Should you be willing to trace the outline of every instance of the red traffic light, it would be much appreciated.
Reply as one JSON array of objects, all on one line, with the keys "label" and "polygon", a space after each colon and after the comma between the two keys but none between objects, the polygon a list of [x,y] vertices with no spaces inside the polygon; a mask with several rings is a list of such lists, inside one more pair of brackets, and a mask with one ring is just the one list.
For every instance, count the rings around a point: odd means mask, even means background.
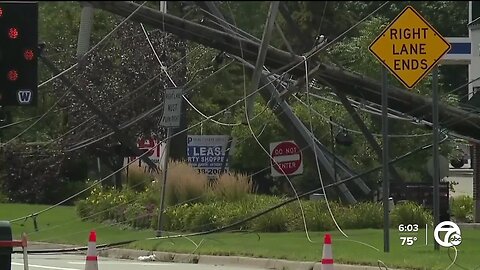
[{"label": "red traffic light", "polygon": [[8,80],[12,81],[16,81],[18,78],[18,72],[15,70],[10,70],[9,72],[8,70],[7,76]]},{"label": "red traffic light", "polygon": [[17,39],[19,34],[18,29],[14,27],[13,27],[8,30],[8,34],[9,38],[13,39]]},{"label": "red traffic light", "polygon": [[3,9],[4,8],[0,7],[0,18],[3,17]]},{"label": "red traffic light", "polygon": [[33,60],[34,56],[34,54],[32,50],[31,49],[27,49],[25,50],[23,55],[24,55],[25,60],[29,61]]}]

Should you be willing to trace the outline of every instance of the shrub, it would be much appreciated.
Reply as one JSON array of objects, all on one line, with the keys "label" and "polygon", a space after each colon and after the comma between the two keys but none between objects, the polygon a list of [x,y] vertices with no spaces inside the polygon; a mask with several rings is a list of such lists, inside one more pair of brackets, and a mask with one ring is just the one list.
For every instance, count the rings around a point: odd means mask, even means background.
[{"label": "shrub", "polygon": [[121,222],[129,225],[134,228],[150,228],[152,224],[152,217],[154,213],[153,209],[138,203],[134,203],[130,204],[126,204],[126,206],[124,209],[124,220],[116,220],[117,222]]},{"label": "shrub", "polygon": [[[278,198],[267,196],[257,196],[251,195],[240,201],[233,202],[221,201],[211,201],[203,203],[197,203],[190,205],[185,204],[166,209],[166,229],[176,231],[197,231],[208,230],[232,224],[236,222],[252,215],[257,212],[275,204],[280,201]],[[260,231],[276,231],[280,230],[285,231],[289,216],[285,214],[283,207],[274,212],[245,223],[236,226],[230,229],[254,229]]]},{"label": "shrub", "polygon": [[157,206],[161,205],[160,204],[160,198],[161,196],[160,191],[158,188],[154,188],[152,184],[143,191],[144,192],[137,192],[137,201],[143,205],[152,207],[152,205]]},{"label": "shrub", "polygon": [[[301,200],[302,204],[308,229],[314,231],[321,231],[330,230],[334,228],[333,220],[332,220],[330,215],[326,204],[324,200],[313,201],[309,201]],[[289,222],[289,231],[300,231],[305,229],[305,225],[298,202],[294,202],[288,206],[291,210],[293,216],[292,217]]]},{"label": "shrub", "polygon": [[[174,231],[203,231],[230,225],[276,205],[286,199],[274,196],[246,194],[241,200],[231,201],[218,198],[214,200],[207,200],[191,203],[183,203],[165,207],[163,230]],[[127,189],[119,191],[113,189],[95,187],[85,200],[77,202],[77,212],[82,218],[96,221],[121,223],[136,228],[156,228],[158,216],[158,190],[149,187],[142,193]],[[265,232],[298,231],[304,230],[304,223],[298,203],[294,202],[283,206],[247,222],[237,225],[231,229],[253,230]],[[336,202],[329,202],[339,226],[343,229],[381,228],[383,224],[383,209],[380,203],[366,202],[348,206],[342,205]],[[324,200],[315,201],[301,200],[308,229],[312,231],[323,231],[335,229],[335,225]],[[430,213],[417,204],[410,202],[403,205],[398,205],[392,213],[392,225],[415,223],[422,227],[426,223],[431,224],[432,218]]]},{"label": "shrub", "polygon": [[270,212],[257,218],[253,222],[252,228],[256,231],[265,232],[282,232],[287,231],[289,218],[287,212],[289,208],[284,208],[282,209],[277,209]]},{"label": "shrub", "polygon": [[92,207],[91,204],[88,203],[87,200],[80,200],[75,203],[75,205],[77,214],[83,219],[85,219],[89,216],[92,211]]},{"label": "shrub", "polygon": [[[376,228],[381,228],[383,223],[383,208],[381,204],[367,201],[368,202],[362,202],[352,205],[342,205],[338,203],[334,202],[330,202],[330,206],[334,217],[341,228],[346,229]],[[331,215],[325,207],[325,210],[328,215],[328,219],[332,219]]]},{"label": "shrub", "polygon": [[383,222],[383,205],[379,203],[371,202],[364,202],[362,203],[356,204],[352,207],[353,213],[352,213],[355,217],[355,224],[350,228],[382,228]]},{"label": "shrub", "polygon": [[[16,140],[16,142],[2,147],[0,154],[0,188],[1,192],[7,195],[10,202],[53,204],[63,200],[83,189],[84,185],[83,181],[86,177],[87,171],[83,157],[59,152],[53,148],[40,145],[28,145]],[[69,200],[66,204],[73,204],[73,200]],[[25,155],[26,151],[30,154]]]},{"label": "shrub", "polygon": [[452,198],[451,208],[452,214],[454,217],[456,221],[465,222],[473,222],[473,210],[474,202],[472,197],[464,195],[454,198]]},{"label": "shrub", "polygon": [[407,203],[397,205],[391,213],[392,226],[396,227],[401,224],[417,224],[421,227],[425,226],[425,224],[432,224],[433,220],[432,214],[421,206],[414,202],[405,202]]},{"label": "shrub", "polygon": [[188,224],[190,228],[189,231],[197,232],[211,230],[217,227],[217,223],[216,220],[218,216],[218,208],[213,204],[207,205],[209,204],[197,204],[198,208],[191,217],[190,224]]},{"label": "shrub", "polygon": [[201,203],[197,203],[189,205],[186,204],[174,207],[167,208],[165,212],[166,221],[165,222],[165,229],[175,231],[186,231],[195,232],[209,230],[215,228],[220,225],[216,222],[217,216],[218,218],[219,206],[214,203],[209,203],[205,204]]},{"label": "shrub", "polygon": [[216,198],[222,199],[226,201],[238,201],[245,198],[247,194],[254,192],[253,182],[249,179],[247,175],[242,174],[230,173],[225,173],[227,174],[222,174],[214,184],[212,188],[213,193]]},{"label": "shrub", "polygon": [[[356,224],[357,217],[355,212],[354,211],[353,207],[354,206],[337,204],[330,202],[330,206],[334,217],[337,223],[341,228],[346,229],[355,228],[359,228]],[[329,220],[330,219],[332,219],[331,215],[327,212]]]},{"label": "shrub", "polygon": [[145,171],[145,168],[134,166],[129,166],[128,171],[128,173],[126,179],[127,188],[131,189],[135,191],[140,192],[145,191],[145,190],[150,184],[154,179],[154,177],[152,174]]},{"label": "shrub", "polygon": [[[256,231],[267,232],[278,232],[287,231],[289,228],[289,224],[294,218],[295,214],[292,207],[288,207],[291,205],[285,205],[254,219],[250,221],[248,227]],[[262,195],[258,196],[249,196],[250,199],[245,201],[246,206],[249,207],[248,216],[250,216],[271,207],[276,205],[284,200],[284,199],[274,196],[269,196]],[[245,218],[246,216],[241,217]]]},{"label": "shrub", "polygon": [[[223,226],[233,224],[253,214],[255,210],[255,205],[251,199],[247,197],[244,200],[236,202],[224,202],[220,204],[217,209],[217,214],[216,221]],[[243,230],[251,228],[251,222],[243,223],[231,228],[233,230]],[[263,206],[257,205],[258,210]]]},{"label": "shrub", "polygon": [[9,201],[9,199],[7,195],[0,190],[0,203],[8,203]]},{"label": "shrub", "polygon": [[[208,179],[207,175],[200,173],[187,163],[181,162],[170,162],[167,173],[166,194],[166,201],[167,205],[173,205],[194,200],[199,200],[205,196],[208,191]],[[162,178],[157,176],[155,188],[159,191],[163,183]]]},{"label": "shrub", "polygon": [[128,190],[118,191],[111,188],[94,187],[87,198],[76,202],[76,209],[81,218],[97,221],[113,220],[122,221],[124,218],[124,211],[125,207],[119,207],[121,206],[125,206],[132,202],[136,199],[136,193]]}]

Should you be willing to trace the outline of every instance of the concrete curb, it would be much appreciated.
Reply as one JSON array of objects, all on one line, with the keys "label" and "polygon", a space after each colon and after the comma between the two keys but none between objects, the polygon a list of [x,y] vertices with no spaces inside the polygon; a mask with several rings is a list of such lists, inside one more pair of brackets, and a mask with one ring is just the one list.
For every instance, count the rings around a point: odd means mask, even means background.
[{"label": "concrete curb", "polygon": [[[252,268],[284,270],[321,270],[321,262],[292,261],[276,259],[262,258],[255,258],[235,256],[215,256],[207,255],[187,254],[151,251],[143,250],[137,250],[114,248],[113,249],[101,250],[99,252],[99,256],[112,258],[136,260],[141,256],[155,255],[157,260],[156,261],[166,262],[202,264],[226,266],[239,266],[239,265]],[[335,270],[378,270],[378,267],[372,266],[355,265],[335,264]]]},{"label": "concrete curb", "polygon": [[[141,256],[146,256],[154,254],[156,257],[156,261],[165,262],[186,263],[227,266],[243,266],[251,268],[283,270],[321,270],[321,262],[292,261],[268,258],[259,258],[236,256],[218,256],[208,255],[188,254],[142,250],[118,248],[112,248],[110,249],[98,249],[98,256],[119,259],[137,260]],[[377,266],[334,264],[335,270],[379,270]],[[35,242],[31,242],[31,246],[35,249],[43,249],[66,248],[75,247],[71,245]],[[79,254],[85,254],[85,251]]]}]

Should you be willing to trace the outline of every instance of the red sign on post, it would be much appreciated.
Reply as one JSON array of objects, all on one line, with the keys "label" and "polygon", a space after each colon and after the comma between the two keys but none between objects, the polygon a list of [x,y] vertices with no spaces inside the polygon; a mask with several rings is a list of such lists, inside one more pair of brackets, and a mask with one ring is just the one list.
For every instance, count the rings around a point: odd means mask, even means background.
[{"label": "red sign on post", "polygon": [[288,176],[302,174],[303,172],[303,163],[302,154],[300,149],[297,144],[293,141],[286,141],[282,142],[270,143],[270,155],[272,156],[271,165],[271,176],[275,177],[287,175]]},{"label": "red sign on post", "polygon": [[[137,146],[143,155],[146,151],[148,153],[144,154],[151,159],[154,163],[159,164],[160,169],[162,169],[163,164],[162,160],[165,158],[162,154],[164,150],[164,143],[161,142],[152,138],[139,138],[137,142]],[[130,157],[126,158],[124,162],[126,164],[139,157],[132,156],[134,157]],[[137,161],[138,167],[142,167],[142,160],[139,158]],[[131,163],[134,164],[136,163]]]}]

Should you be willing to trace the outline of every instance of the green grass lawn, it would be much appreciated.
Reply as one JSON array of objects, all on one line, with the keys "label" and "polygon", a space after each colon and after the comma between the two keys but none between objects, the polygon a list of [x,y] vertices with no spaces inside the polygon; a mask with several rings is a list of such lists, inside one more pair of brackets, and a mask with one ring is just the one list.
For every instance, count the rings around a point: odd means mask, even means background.
[{"label": "green grass lawn", "polygon": [[[323,232],[310,232],[311,243],[307,238],[305,232],[293,233],[221,233],[197,237],[165,240],[145,240],[133,243],[128,247],[142,249],[189,253],[194,251],[198,254],[233,255],[308,261],[317,261],[321,260],[323,246]],[[420,231],[416,236],[418,240],[411,246],[401,246],[400,236],[409,236],[405,234],[400,235],[396,230],[391,230],[391,248],[390,253],[383,253],[383,231],[377,229],[351,230],[345,231],[349,238],[343,236],[339,231],[333,232],[333,250],[335,262],[344,263],[377,265],[377,261],[381,260],[390,268],[435,269],[445,269],[451,264],[446,247],[438,251],[433,251],[433,230],[429,227],[428,245],[425,244],[425,230]],[[17,238],[23,230],[28,233],[31,240],[86,245],[90,229],[97,229],[98,244],[133,239],[144,239],[155,235],[151,230],[136,231],[89,222],[81,222],[76,215],[73,207],[59,207],[38,217],[39,232],[34,232],[32,219],[27,220],[22,227],[21,223],[12,224],[13,231]],[[466,230],[462,231],[463,242],[458,248],[458,257],[457,262],[460,266],[454,265],[449,269],[463,269],[459,266],[472,270],[480,266],[480,230]],[[29,214],[45,208],[45,206],[29,205],[1,204],[0,209],[0,220],[7,220]],[[451,257],[455,252],[451,250]],[[198,248],[191,241],[197,244]]]},{"label": "green grass lawn", "polygon": [[[377,265],[378,260],[382,261],[390,268],[445,269],[451,264],[446,247],[438,251],[433,251],[433,233],[429,233],[429,245],[425,245],[425,229],[416,235],[418,240],[411,246],[402,246],[399,233],[391,230],[391,243],[390,254],[383,253],[383,230],[367,229],[346,231],[348,239],[339,232],[332,232],[334,258],[336,262],[343,263]],[[315,261],[321,260],[323,245],[324,232],[310,232],[309,236],[312,242],[308,241],[305,232],[297,232],[293,233],[262,233],[258,235],[254,233],[223,233],[189,238],[201,246],[195,252],[202,254],[227,255],[241,255],[258,257],[287,259],[292,260]],[[480,245],[480,230],[464,230],[462,234],[463,242],[458,248],[458,255],[457,264],[472,270],[476,267],[480,267]],[[142,241],[132,244],[133,247],[142,249],[172,251],[188,253],[193,251],[197,247],[187,239],[176,239],[169,241]],[[457,266],[453,266],[449,269],[461,269]],[[451,250],[451,256],[454,257],[454,250]]]},{"label": "green grass lawn", "polygon": [[[37,217],[38,232],[34,231],[33,220],[30,218],[25,221],[16,222],[11,224],[14,237],[19,239],[23,231],[26,232],[30,241],[50,242],[80,245],[83,246],[87,245],[90,230],[95,229],[97,232],[97,244],[108,243],[132,239],[143,239],[154,236],[153,231],[141,230],[138,231],[125,229],[120,226],[108,226],[110,225],[91,222],[82,222],[76,214],[75,207],[61,206],[49,211],[43,213]],[[25,216],[39,211],[49,206],[42,205],[10,204],[0,204],[0,220],[10,220]]]}]

